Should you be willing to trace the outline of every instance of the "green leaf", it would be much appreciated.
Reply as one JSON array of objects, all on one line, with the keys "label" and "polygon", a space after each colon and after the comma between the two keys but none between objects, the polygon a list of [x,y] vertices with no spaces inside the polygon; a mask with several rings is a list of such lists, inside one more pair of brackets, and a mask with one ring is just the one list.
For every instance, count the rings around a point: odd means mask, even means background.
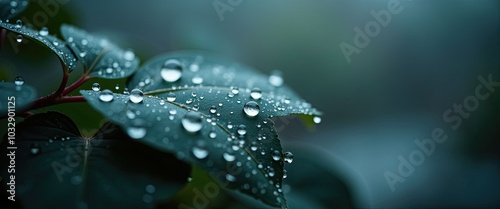
[{"label": "green leaf", "polygon": [[68,70],[70,72],[75,69],[76,65],[76,57],[70,49],[65,42],[59,39],[54,36],[50,35],[44,31],[37,31],[31,28],[18,24],[12,24],[5,22],[0,22],[0,27],[21,35],[21,37],[27,37],[39,43],[48,48],[55,53]]},{"label": "green leaf", "polygon": [[20,13],[28,7],[29,1],[27,0],[0,0],[0,20],[7,20],[15,16]]},{"label": "green leaf", "polygon": [[70,25],[61,25],[61,33],[65,40],[68,42],[71,49],[79,58],[82,62],[86,71],[89,70],[91,76],[110,79],[115,79],[124,78],[129,76],[136,71],[139,64],[139,60],[131,50],[124,50],[113,44],[108,39],[90,34],[83,30]]},{"label": "green leaf", "polygon": [[[139,103],[131,103],[129,95],[113,94],[112,101],[107,92],[80,91],[88,103],[116,124],[120,125],[134,138],[138,138],[138,141],[167,152],[175,153],[178,158],[185,161],[196,165],[206,170],[224,186],[233,189],[237,189],[270,205],[285,208],[286,204],[281,188],[281,184],[283,173],[283,160],[281,156],[282,151],[280,141],[274,127],[273,121],[266,117],[242,118],[232,121],[232,126],[223,125],[229,123],[229,111],[219,118],[201,112],[181,104],[165,101],[156,97],[146,97]],[[231,103],[224,102],[224,108],[239,108],[235,115],[243,116],[243,104]],[[242,129],[238,134],[234,134],[241,124],[248,124],[245,134]],[[212,96],[207,94],[206,98]],[[132,96],[135,102],[136,97]]]},{"label": "green leaf", "polygon": [[[30,116],[16,127],[16,136],[14,145],[8,145],[7,136],[2,145],[2,156],[7,156],[11,151],[15,151],[16,165],[15,170],[16,202],[21,202],[22,208],[152,208],[155,204],[168,198],[185,184],[191,168],[171,155],[150,148],[130,139],[117,127],[109,123],[105,124],[92,139],[82,138],[72,120],[63,114],[55,112],[49,112]],[[5,168],[2,175],[4,181],[9,180],[11,174]],[[4,168],[8,166],[8,158],[4,157],[2,161]],[[6,147],[15,146],[15,150]],[[2,182],[7,191],[6,182]]]},{"label": "green leaf", "polygon": [[0,104],[0,116],[6,116],[9,110],[14,110],[15,112],[19,112],[29,107],[31,103],[36,97],[37,94],[35,89],[30,86],[25,84],[21,85],[16,85],[13,83],[8,83],[0,82],[0,98],[2,98]]}]

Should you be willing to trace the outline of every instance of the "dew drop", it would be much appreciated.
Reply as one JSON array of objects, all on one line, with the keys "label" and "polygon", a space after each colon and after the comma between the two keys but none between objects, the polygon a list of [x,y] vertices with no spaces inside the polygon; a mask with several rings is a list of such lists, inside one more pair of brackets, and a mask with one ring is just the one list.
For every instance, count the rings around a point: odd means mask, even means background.
[{"label": "dew drop", "polygon": [[87,53],[85,52],[80,52],[79,55],[82,59],[83,58],[85,57]]},{"label": "dew drop", "polygon": [[39,145],[35,143],[36,144],[31,144],[30,147],[30,154],[35,155],[36,155],[40,154],[41,150],[40,146]]},{"label": "dew drop", "polygon": [[274,150],[272,154],[272,157],[274,161],[279,161],[281,159],[281,155],[279,151],[278,150]]},{"label": "dew drop", "polygon": [[145,121],[141,119],[138,118],[133,120],[131,126],[130,125],[127,129],[127,133],[131,138],[135,139],[139,139],[143,138],[146,134],[147,132],[145,126],[144,128]]},{"label": "dew drop", "polygon": [[133,61],[131,60],[135,59],[135,55],[134,52],[130,50],[126,50],[123,54],[123,58],[128,61]]},{"label": "dew drop", "polygon": [[288,177],[287,170],[283,170],[283,177],[284,179]]},{"label": "dew drop", "polygon": [[256,142],[252,142],[250,148],[252,151],[257,151],[258,147],[257,148],[257,143]]},{"label": "dew drop", "polygon": [[273,71],[272,70],[271,74],[268,79],[268,82],[272,85],[276,87],[278,87],[282,85],[284,81],[283,82],[282,73],[279,71],[275,71],[277,70]]},{"label": "dew drop", "polygon": [[203,159],[207,157],[209,153],[207,149],[206,150],[205,146],[202,146],[205,144],[200,144],[199,142],[199,144],[195,146],[192,148],[192,152],[195,157],[199,159]]},{"label": "dew drop", "polygon": [[293,161],[293,154],[290,152],[285,152],[283,155],[284,161],[287,163],[292,163]]},{"label": "dew drop", "polygon": [[240,124],[237,130],[237,132],[240,136],[244,136],[247,132],[246,126],[242,124],[241,126]]},{"label": "dew drop", "polygon": [[23,40],[23,36],[21,35],[17,35],[16,37],[16,41],[17,43],[21,43]]},{"label": "dew drop", "polygon": [[235,87],[231,87],[231,92],[235,95],[237,95],[239,92],[239,88]]},{"label": "dew drop", "polygon": [[17,86],[21,86],[23,85],[25,81],[24,80],[21,76],[17,76],[14,81],[14,84]]},{"label": "dew drop", "polygon": [[202,84],[203,82],[203,78],[199,76],[194,76],[192,79],[193,84]]},{"label": "dew drop", "polygon": [[236,177],[230,174],[226,174],[226,179],[231,182],[235,182],[236,181]]},{"label": "dew drop", "polygon": [[98,83],[94,83],[91,88],[92,88],[92,90],[96,92],[100,90],[100,84]]},{"label": "dew drop", "polygon": [[258,115],[260,110],[259,105],[254,101],[250,101],[245,104],[243,109],[246,115],[250,117],[254,117]]},{"label": "dew drop", "polygon": [[313,121],[316,125],[317,124],[321,123],[321,119],[322,121],[321,117],[317,116],[314,116]]},{"label": "dew drop", "polygon": [[212,131],[209,132],[209,137],[213,139],[216,138],[217,135],[216,132]]},{"label": "dew drop", "polygon": [[223,154],[223,158],[228,162],[231,162],[235,160],[235,156],[232,154],[226,152]]},{"label": "dew drop", "polygon": [[176,96],[175,93],[171,92],[169,93],[168,93],[167,97],[167,101],[172,102],[174,102],[176,100]]},{"label": "dew drop", "polygon": [[262,97],[262,93],[261,89],[256,87],[257,88],[253,88],[250,93],[251,98],[254,99],[258,100],[259,99]]},{"label": "dew drop", "polygon": [[182,125],[187,132],[194,133],[200,131],[203,126],[202,120],[202,116],[199,113],[190,111],[192,112],[189,112],[183,117],[181,121]]},{"label": "dew drop", "polygon": [[179,60],[173,59],[168,59],[164,64],[160,72],[162,78],[167,82],[175,82],[175,81],[179,80],[182,75],[182,66]]},{"label": "dew drop", "polygon": [[129,99],[132,103],[141,103],[143,101],[144,97],[143,98],[144,94],[140,89],[134,89],[130,92]]},{"label": "dew drop", "polygon": [[42,27],[38,33],[40,34],[38,35],[45,36],[49,34],[48,28],[46,27]]},{"label": "dew drop", "polygon": [[103,102],[110,102],[114,99],[113,92],[110,90],[106,89],[102,91],[101,91],[99,95],[99,100]]},{"label": "dew drop", "polygon": [[218,111],[217,110],[215,106],[211,106],[210,109],[210,113],[214,114]]}]

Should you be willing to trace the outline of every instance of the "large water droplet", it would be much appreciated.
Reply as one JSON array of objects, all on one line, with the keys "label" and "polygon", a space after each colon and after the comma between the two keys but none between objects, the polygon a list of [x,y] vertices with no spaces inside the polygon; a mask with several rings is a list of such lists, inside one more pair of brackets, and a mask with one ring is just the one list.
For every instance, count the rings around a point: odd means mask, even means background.
[{"label": "large water droplet", "polygon": [[223,157],[227,162],[231,162],[235,160],[235,155],[225,152],[224,154],[223,152]]},{"label": "large water droplet", "polygon": [[38,155],[41,151],[41,147],[38,144],[34,143],[35,144],[31,144],[30,147],[30,154],[34,155]]},{"label": "large water droplet", "polygon": [[178,80],[179,80],[182,75],[182,66],[179,60],[173,59],[168,59],[164,64],[160,72],[161,76],[165,81],[170,82],[174,82]]},{"label": "large water droplet", "polygon": [[205,144],[200,142],[202,141],[198,141],[197,145],[196,145],[192,148],[192,152],[195,157],[199,159],[203,159],[207,157],[209,153],[205,146],[203,145]]},{"label": "large water droplet", "polygon": [[129,99],[132,103],[137,103],[135,104],[142,102],[144,98],[143,96],[144,96],[143,92],[139,89],[134,89],[130,92]]},{"label": "large water droplet", "polygon": [[314,116],[313,121],[313,122],[317,124],[321,123],[321,119],[322,121],[321,117],[318,116]]},{"label": "large water droplet", "polygon": [[91,88],[92,88],[92,90],[96,92],[100,90],[100,84],[98,83],[94,83]]},{"label": "large water droplet", "polygon": [[261,89],[256,87],[257,88],[253,88],[250,93],[251,98],[258,100],[259,99],[262,97],[262,93]]},{"label": "large water droplet", "polygon": [[20,86],[24,84],[25,81],[24,80],[21,76],[17,76],[14,81],[14,83],[16,86]]},{"label": "large water droplet", "polygon": [[39,32],[39,35],[44,36],[48,35],[49,33],[48,28],[47,27],[43,27],[39,30],[38,34]]},{"label": "large water droplet", "polygon": [[283,82],[282,73],[279,71],[275,71],[277,70],[273,71],[272,70],[271,74],[268,79],[268,82],[272,85],[276,87],[278,87],[282,85],[284,81]]},{"label": "large water droplet", "polygon": [[284,161],[287,163],[292,163],[293,161],[293,154],[290,152],[285,152],[283,155]]},{"label": "large water droplet", "polygon": [[106,89],[102,91],[101,91],[99,95],[99,100],[103,102],[110,102],[114,99],[113,92],[110,90]]},{"label": "large water droplet", "polygon": [[192,112],[189,112],[183,117],[181,121],[182,125],[186,131],[193,133],[198,132],[203,126],[202,120],[202,116],[199,113],[190,111]]},{"label": "large water droplet", "polygon": [[250,101],[245,104],[243,109],[246,115],[250,117],[254,117],[258,115],[260,110],[259,105],[254,101]]},{"label": "large water droplet", "polygon": [[176,96],[175,93],[171,92],[169,93],[168,93],[167,97],[167,101],[172,102],[174,102],[176,100]]}]

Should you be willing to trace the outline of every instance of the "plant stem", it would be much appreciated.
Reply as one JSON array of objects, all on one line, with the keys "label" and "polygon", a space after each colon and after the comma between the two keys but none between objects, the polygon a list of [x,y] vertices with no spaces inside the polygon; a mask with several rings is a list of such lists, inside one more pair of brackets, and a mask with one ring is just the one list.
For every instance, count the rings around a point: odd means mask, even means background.
[{"label": "plant stem", "polygon": [[79,87],[84,83],[91,78],[91,77],[86,74],[88,73],[84,73],[79,79],[69,86],[64,89],[64,91],[62,91],[62,95],[64,96],[68,94],[74,90]]}]

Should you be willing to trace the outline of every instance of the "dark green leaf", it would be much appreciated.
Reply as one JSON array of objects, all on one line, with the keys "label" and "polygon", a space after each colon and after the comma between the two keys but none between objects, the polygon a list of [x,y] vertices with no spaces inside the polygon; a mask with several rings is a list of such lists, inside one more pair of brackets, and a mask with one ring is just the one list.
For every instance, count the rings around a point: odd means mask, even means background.
[{"label": "dark green leaf", "polygon": [[9,109],[18,112],[26,109],[36,97],[36,92],[34,88],[25,84],[21,85],[16,85],[13,83],[8,83],[0,82],[0,97],[2,101],[0,103],[0,115],[2,116],[7,115]]},{"label": "dark green leaf", "polygon": [[75,69],[76,65],[76,57],[70,49],[65,42],[51,35],[45,33],[45,31],[37,31],[31,28],[18,24],[12,24],[4,22],[0,22],[0,27],[21,35],[22,38],[27,37],[39,43],[48,48],[55,53],[64,64],[70,72]]},{"label": "dark green leaf", "polygon": [[7,20],[15,16],[25,10],[29,3],[29,1],[27,0],[0,0],[0,20]]},{"label": "dark green leaf", "polygon": [[[112,101],[105,97],[105,92],[81,91],[82,94],[92,106],[112,121],[122,126],[134,138],[140,138],[139,141],[161,150],[173,153],[180,159],[198,166],[206,170],[224,186],[241,191],[273,206],[287,207],[282,193],[281,184],[283,173],[283,160],[281,156],[282,151],[280,141],[274,128],[274,123],[269,118],[261,116],[251,118],[244,117],[243,104],[220,101],[225,105],[219,111],[227,114],[217,117],[177,103],[165,101],[155,97],[144,98],[141,103],[132,103],[128,95],[114,94]],[[182,123],[189,115],[200,120],[194,122],[195,126],[190,123]],[[235,132],[243,124],[248,124],[245,131]],[[240,115],[232,118],[230,112],[231,108],[235,110],[234,115]],[[201,125],[201,129],[196,132],[196,125]],[[206,93],[205,98],[213,96]],[[230,120],[234,121],[229,125]],[[204,96],[200,94],[196,97]]]},{"label": "dark green leaf", "polygon": [[83,30],[69,25],[61,25],[61,33],[65,40],[68,42],[71,49],[79,58],[82,62],[86,71],[90,71],[91,76],[110,79],[115,79],[124,78],[129,76],[136,71],[139,64],[139,60],[131,50],[124,50],[115,45],[105,38],[90,34]]},{"label": "dark green leaf", "polygon": [[[15,145],[8,145],[9,140],[5,139],[1,150],[3,156],[7,156],[10,151],[15,151],[16,169],[16,202],[20,202],[23,208],[152,208],[154,204],[166,199],[177,191],[186,183],[190,167],[170,155],[150,148],[139,143],[129,138],[117,127],[109,123],[105,124],[91,140],[81,137],[76,126],[71,119],[64,115],[56,112],[50,112],[30,116],[16,127]],[[5,181],[9,180],[10,173],[5,169],[2,176]],[[4,157],[2,167],[6,168],[9,160]],[[16,146],[15,150],[8,149],[7,146]],[[5,187],[7,182],[2,182]]]}]

